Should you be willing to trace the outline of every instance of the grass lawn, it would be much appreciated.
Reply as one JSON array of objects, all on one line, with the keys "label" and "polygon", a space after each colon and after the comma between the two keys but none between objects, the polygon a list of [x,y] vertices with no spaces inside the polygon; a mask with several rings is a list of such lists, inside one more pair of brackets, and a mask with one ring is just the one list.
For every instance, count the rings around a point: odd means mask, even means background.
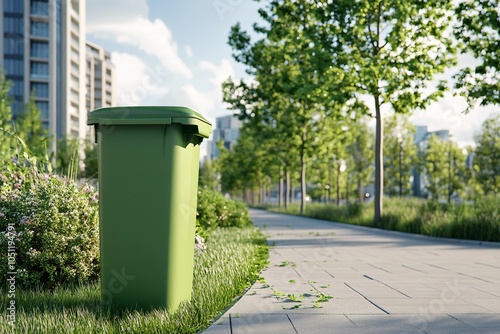
[{"label": "grass lawn", "polygon": [[15,331],[5,321],[8,300],[5,291],[1,291],[2,322],[0,322],[0,333],[163,333],[195,333],[207,327],[212,319],[222,311],[257,278],[261,270],[267,263],[268,254],[265,238],[256,227],[247,228],[220,228],[213,231],[206,242],[208,250],[195,257],[195,264],[192,300],[180,307],[178,312],[170,315],[164,308],[150,311],[128,310],[114,313],[100,304],[99,284],[70,289],[59,289],[53,292],[41,291],[16,291],[16,312]]}]

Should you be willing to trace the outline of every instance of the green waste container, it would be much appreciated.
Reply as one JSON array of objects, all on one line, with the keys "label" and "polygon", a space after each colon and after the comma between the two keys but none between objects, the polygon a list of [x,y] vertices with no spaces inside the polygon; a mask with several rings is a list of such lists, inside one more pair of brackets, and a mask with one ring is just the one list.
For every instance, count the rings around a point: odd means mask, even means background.
[{"label": "green waste container", "polygon": [[127,307],[137,308],[166,307],[174,311],[181,302],[190,299],[192,290],[195,228],[200,145],[204,137],[208,138],[211,132],[211,124],[198,113],[183,107],[116,107],[96,109],[88,114],[88,125],[94,125],[99,157],[98,161],[99,173],[101,292],[102,303],[120,308]]}]

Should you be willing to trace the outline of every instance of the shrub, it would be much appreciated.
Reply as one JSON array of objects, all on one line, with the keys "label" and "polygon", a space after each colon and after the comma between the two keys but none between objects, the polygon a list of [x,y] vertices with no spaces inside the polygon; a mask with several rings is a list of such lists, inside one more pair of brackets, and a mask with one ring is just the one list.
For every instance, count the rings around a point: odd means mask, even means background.
[{"label": "shrub", "polygon": [[[0,232],[0,249],[7,250],[9,240],[13,241],[16,255],[15,268],[17,272],[16,285],[29,288],[41,286],[47,288],[88,282],[98,277],[99,263],[99,246],[97,193],[89,186],[79,187],[74,181],[47,174],[7,172],[0,176]],[[0,277],[5,277],[7,272],[11,271],[8,265],[7,253],[3,250],[0,254]]]},{"label": "shrub", "polygon": [[243,203],[234,201],[225,197],[225,196],[218,192],[205,188],[199,188],[198,194],[197,215],[197,223],[198,233],[202,234],[218,227],[244,227],[251,226],[252,222],[248,212],[248,208]]}]

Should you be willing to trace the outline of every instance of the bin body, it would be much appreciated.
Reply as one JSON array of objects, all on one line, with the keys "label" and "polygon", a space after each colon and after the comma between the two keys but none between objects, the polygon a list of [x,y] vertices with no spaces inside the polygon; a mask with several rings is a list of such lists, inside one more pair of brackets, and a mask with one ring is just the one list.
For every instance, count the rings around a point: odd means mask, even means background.
[{"label": "bin body", "polygon": [[[149,108],[134,107],[121,110],[115,120],[103,117],[111,108],[93,111],[103,116],[96,120],[99,115],[93,114],[93,120],[89,118],[89,123],[97,121],[96,134],[99,156],[99,179],[101,290],[102,303],[121,308],[126,307],[148,308],[153,307],[166,307],[175,310],[182,301],[189,300],[191,296],[193,275],[194,247],[200,143],[206,133],[200,134],[196,125],[179,123],[168,119],[173,109],[155,108],[153,115],[165,110],[164,125],[158,117],[140,118]],[[187,117],[180,120],[185,123],[193,123],[193,118]],[[184,110],[189,116],[193,112]]]}]

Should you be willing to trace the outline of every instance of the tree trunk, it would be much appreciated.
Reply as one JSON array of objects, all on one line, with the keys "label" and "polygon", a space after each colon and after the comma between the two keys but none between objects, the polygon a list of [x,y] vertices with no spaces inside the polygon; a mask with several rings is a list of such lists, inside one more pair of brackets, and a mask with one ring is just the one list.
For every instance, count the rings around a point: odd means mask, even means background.
[{"label": "tree trunk", "polygon": [[363,186],[363,182],[361,177],[359,177],[358,180],[358,190],[360,204],[364,202],[364,195]]},{"label": "tree trunk", "polygon": [[340,191],[341,193],[340,186],[340,162],[337,168],[337,177],[336,182],[337,198],[336,202],[337,206],[340,206],[340,198],[341,196]]},{"label": "tree trunk", "polygon": [[346,197],[345,195],[346,200],[346,204],[349,204],[349,174],[350,173],[346,172]]},{"label": "tree trunk", "polygon": [[383,122],[380,107],[379,96],[375,94],[374,98],[375,102],[376,116],[376,136],[375,169],[375,192],[374,202],[375,212],[374,219],[375,227],[379,224],[381,217],[383,213]]},{"label": "tree trunk", "polygon": [[267,202],[266,198],[267,192],[267,188],[266,183],[263,183],[262,190],[262,194],[263,204],[265,205]]},{"label": "tree trunk", "polygon": [[301,204],[300,213],[302,216],[305,212],[306,208],[306,165],[305,146],[307,135],[305,128],[306,125],[304,123],[302,131],[302,140],[300,152],[301,160],[301,194],[302,192],[301,200]]},{"label": "tree trunk", "polygon": [[268,197],[268,203],[271,203],[272,187],[271,188],[272,182],[272,181],[271,177],[268,177],[268,182],[269,186],[268,190],[268,194],[267,199]]},{"label": "tree trunk", "polygon": [[283,199],[283,181],[282,172],[282,168],[280,168],[280,172],[279,189],[278,200],[278,204],[280,208],[282,207]]},{"label": "tree trunk", "polygon": [[289,206],[290,192],[290,173],[287,167],[285,174],[286,176],[286,181],[285,198],[285,210],[288,210]]},{"label": "tree trunk", "polygon": [[291,192],[290,203],[294,203],[295,201],[295,185],[292,179],[291,184]]},{"label": "tree trunk", "polygon": [[398,142],[399,154],[398,158],[399,168],[399,195],[400,199],[403,195],[403,191],[402,168],[402,142]]}]

